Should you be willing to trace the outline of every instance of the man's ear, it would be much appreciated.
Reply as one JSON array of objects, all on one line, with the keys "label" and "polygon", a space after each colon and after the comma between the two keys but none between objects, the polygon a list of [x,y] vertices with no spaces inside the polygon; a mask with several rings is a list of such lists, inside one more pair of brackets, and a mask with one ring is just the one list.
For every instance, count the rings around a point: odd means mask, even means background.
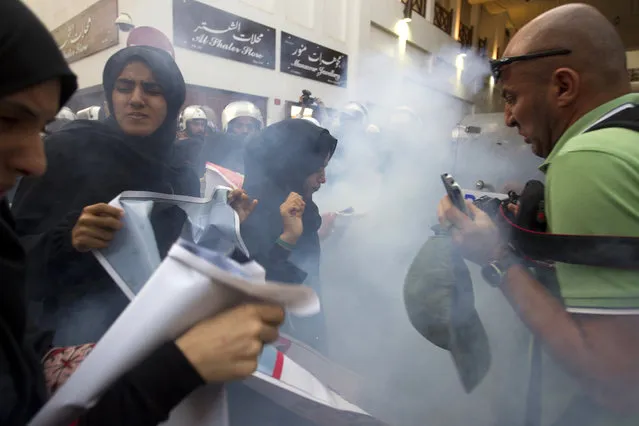
[{"label": "man's ear", "polygon": [[560,68],[555,70],[552,76],[551,83],[558,107],[565,107],[574,103],[579,94],[581,82],[579,74],[575,70],[568,68]]}]

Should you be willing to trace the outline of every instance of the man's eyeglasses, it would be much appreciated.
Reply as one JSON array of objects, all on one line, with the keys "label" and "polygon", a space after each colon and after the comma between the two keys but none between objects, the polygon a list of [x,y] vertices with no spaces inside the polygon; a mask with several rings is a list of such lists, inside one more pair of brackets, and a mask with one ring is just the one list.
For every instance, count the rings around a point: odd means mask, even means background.
[{"label": "man's eyeglasses", "polygon": [[525,61],[554,56],[567,55],[571,53],[571,50],[567,49],[555,49],[551,50],[533,53],[517,56],[507,57],[490,61],[491,72],[496,83],[501,78],[502,67],[516,62]]}]

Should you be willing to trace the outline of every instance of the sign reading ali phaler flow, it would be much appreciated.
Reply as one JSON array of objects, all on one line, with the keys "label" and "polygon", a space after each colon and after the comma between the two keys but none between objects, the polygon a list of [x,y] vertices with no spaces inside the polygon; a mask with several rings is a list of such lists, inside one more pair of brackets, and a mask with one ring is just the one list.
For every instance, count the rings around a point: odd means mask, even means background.
[{"label": "sign reading ali phaler flow", "polygon": [[346,87],[347,81],[347,75],[348,55],[317,44],[285,32],[282,32],[281,43],[281,56],[280,71],[286,73],[341,87]]},{"label": "sign reading ali phaler flow", "polygon": [[117,0],[100,0],[51,32],[67,62],[71,63],[118,44],[119,40],[119,32],[114,22],[117,17]]},{"label": "sign reading ali phaler flow", "polygon": [[173,0],[173,45],[188,49],[248,64],[275,70],[276,31],[275,29],[202,3],[194,0]]}]

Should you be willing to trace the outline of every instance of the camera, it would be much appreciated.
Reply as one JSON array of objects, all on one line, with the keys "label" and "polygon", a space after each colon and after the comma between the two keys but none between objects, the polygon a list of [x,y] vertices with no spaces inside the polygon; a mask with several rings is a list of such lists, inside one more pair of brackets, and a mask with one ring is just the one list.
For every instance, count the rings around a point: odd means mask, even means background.
[{"label": "camera", "polygon": [[485,196],[476,199],[472,204],[487,214],[490,218],[494,220],[498,218],[500,211],[500,207],[504,206],[503,207],[505,212],[509,211],[507,209],[508,205],[513,204],[517,204],[519,199],[518,194],[513,191],[508,191],[508,198],[501,200],[501,199]]},{"label": "camera", "polygon": [[[517,204],[519,197],[517,193],[513,191],[507,192],[508,198],[504,199],[495,198],[487,196],[483,196],[474,200],[473,204],[494,220],[498,218],[500,211],[500,207],[503,207],[506,212],[508,211],[507,207],[511,204]],[[442,181],[450,200],[455,207],[473,219],[471,212],[467,210],[463,193],[459,185],[455,180],[452,175],[445,173],[441,175]],[[482,187],[484,186],[483,181],[478,181]]]},{"label": "camera", "polygon": [[308,90],[302,90],[302,95],[300,98],[300,103],[305,107],[312,107],[317,106],[317,99],[316,97],[312,97],[312,93]]}]

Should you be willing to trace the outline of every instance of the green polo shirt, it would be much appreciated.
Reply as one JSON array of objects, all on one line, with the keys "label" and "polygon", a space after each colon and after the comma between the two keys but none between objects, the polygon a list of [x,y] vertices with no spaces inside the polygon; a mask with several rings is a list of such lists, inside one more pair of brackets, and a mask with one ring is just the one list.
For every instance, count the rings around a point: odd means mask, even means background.
[{"label": "green polo shirt", "polygon": [[[564,133],[542,166],[546,174],[546,213],[550,232],[560,234],[606,235],[639,237],[639,132],[618,128],[610,128],[586,133],[582,133],[616,108],[629,103],[639,104],[639,94],[630,94],[616,99],[599,107],[582,117]],[[562,295],[569,311],[587,313],[639,313],[639,272],[562,264],[558,264],[556,268]]]},{"label": "green polo shirt", "polygon": [[[639,238],[639,132],[617,128],[611,128],[582,133],[607,115],[626,104],[639,104],[639,94],[631,94],[616,99],[598,107],[581,118],[564,133],[541,168],[546,174],[546,214],[550,232],[564,234],[634,236]],[[587,314],[639,314],[639,272],[563,264],[556,264],[556,271],[560,289],[568,311]],[[542,425],[565,426],[639,426],[639,416],[620,416],[606,410],[589,400],[577,384],[569,377],[548,357],[544,357],[542,372]]]}]

